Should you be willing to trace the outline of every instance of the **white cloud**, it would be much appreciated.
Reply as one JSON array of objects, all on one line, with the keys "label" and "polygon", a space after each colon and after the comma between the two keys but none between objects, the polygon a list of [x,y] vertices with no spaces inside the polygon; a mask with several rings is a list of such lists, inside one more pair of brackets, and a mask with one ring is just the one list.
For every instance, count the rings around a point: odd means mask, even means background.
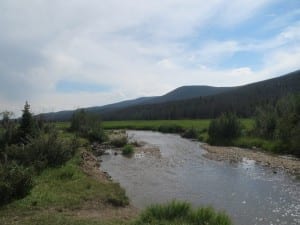
[{"label": "white cloud", "polygon": [[[227,85],[238,85],[265,78],[269,74],[276,74],[296,68],[299,51],[293,47],[299,43],[299,24],[292,24],[275,37],[267,41],[258,40],[248,41],[232,39],[228,40],[206,39],[194,46],[187,42],[197,39],[197,34],[204,29],[211,28],[230,29],[252,18],[273,1],[267,0],[235,0],[230,2],[223,0],[201,1],[197,0],[133,1],[116,0],[104,1],[92,0],[87,2],[82,0],[58,1],[34,1],[3,0],[0,4],[0,48],[6,50],[0,52],[0,101],[2,108],[15,111],[23,106],[25,100],[29,100],[36,112],[41,112],[104,104],[137,97],[162,94],[181,85],[202,84],[222,86]],[[249,67],[226,69],[214,69],[219,62],[239,51],[251,51],[264,52],[265,60],[262,71],[254,71]],[[56,92],[55,85],[60,80],[71,80],[89,82],[106,85],[112,87],[108,93],[82,93],[64,94]],[[13,55],[8,61],[7,52]]]}]

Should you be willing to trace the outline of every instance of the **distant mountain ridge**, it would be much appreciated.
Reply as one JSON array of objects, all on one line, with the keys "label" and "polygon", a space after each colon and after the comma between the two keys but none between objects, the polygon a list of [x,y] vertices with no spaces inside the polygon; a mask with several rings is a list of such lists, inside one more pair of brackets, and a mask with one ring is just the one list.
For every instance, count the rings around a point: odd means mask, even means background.
[{"label": "distant mountain ridge", "polygon": [[[242,86],[232,87],[193,86],[186,86],[180,87],[162,96],[150,97],[144,97],[132,100],[125,101],[98,107],[90,107],[85,109],[86,111],[101,115],[102,119],[109,120],[144,119],[170,119],[193,118],[208,118],[217,116],[223,111],[235,111],[241,116],[249,116],[253,115],[256,106],[273,102],[277,99],[289,93],[296,93],[300,92],[300,70],[299,70],[283,76]],[[74,111],[62,111],[62,112],[42,114],[43,118],[47,120],[69,120]]]},{"label": "distant mountain ridge", "polygon": [[[220,87],[204,86],[200,86],[193,85],[195,86],[183,86],[175,89],[162,96],[145,97],[141,97],[136,99],[131,100],[127,100],[115,103],[102,106],[99,106],[84,108],[87,112],[99,114],[104,114],[129,107],[140,105],[153,104],[163,103],[168,102],[194,98],[196,97],[207,96],[216,94],[224,92],[236,88],[234,87]],[[56,112],[40,114],[39,116],[42,116],[46,120],[61,121],[70,120],[75,110],[67,110],[65,111]]]}]

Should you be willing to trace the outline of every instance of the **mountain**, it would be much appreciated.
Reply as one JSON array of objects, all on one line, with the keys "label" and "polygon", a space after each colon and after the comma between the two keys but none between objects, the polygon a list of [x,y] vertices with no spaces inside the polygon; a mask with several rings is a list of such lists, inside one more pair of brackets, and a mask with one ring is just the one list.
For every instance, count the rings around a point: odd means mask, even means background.
[{"label": "mountain", "polygon": [[[224,92],[235,88],[233,87],[222,87],[200,86],[182,86],[166,94],[161,96],[149,97],[143,97],[131,100],[128,100],[106,105],[102,106],[90,107],[84,109],[88,112],[102,115],[105,114],[126,108],[139,105],[155,104],[181,100],[194,98],[196,97],[207,96],[216,94]],[[74,110],[69,110],[65,111],[55,112],[50,113],[40,114],[44,119],[54,121],[62,121],[69,120],[74,112]]]},{"label": "mountain", "polygon": [[[180,87],[164,95],[155,97],[145,97],[121,102],[103,106],[86,108],[86,111],[101,115],[102,119],[109,120],[147,119],[171,119],[194,118],[210,118],[215,117],[226,111],[235,111],[239,116],[248,117],[253,115],[256,107],[265,104],[272,104],[281,97],[290,93],[300,93],[300,70],[275,78],[246,85],[235,87],[222,87],[200,86],[186,86]],[[42,114],[43,118],[50,120],[69,120],[74,111],[62,111],[62,112]]]},{"label": "mountain", "polygon": [[300,70],[299,70],[283,76],[263,81],[228,89],[225,91],[217,94],[176,101],[171,101],[163,103],[138,105],[121,109],[108,114],[102,114],[102,118],[106,120],[115,120],[164,119],[203,118],[212,118],[218,116],[222,113],[228,111],[233,111],[242,117],[249,117],[254,115],[256,107],[267,104],[274,104],[280,98],[288,94],[296,93],[300,93]]},{"label": "mountain", "polygon": [[147,100],[142,103],[145,104],[154,104],[168,102],[189,99],[204,96],[208,96],[217,94],[225,92],[229,90],[234,89],[234,87],[222,87],[202,86],[182,86],[162,96],[152,98]]}]

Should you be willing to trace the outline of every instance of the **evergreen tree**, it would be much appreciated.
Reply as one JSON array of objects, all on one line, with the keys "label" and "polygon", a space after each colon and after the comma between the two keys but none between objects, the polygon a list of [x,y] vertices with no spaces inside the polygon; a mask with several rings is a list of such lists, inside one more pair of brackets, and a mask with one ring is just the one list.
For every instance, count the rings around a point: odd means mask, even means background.
[{"label": "evergreen tree", "polygon": [[21,138],[24,138],[28,136],[35,136],[35,130],[36,132],[35,125],[35,121],[34,121],[32,113],[30,111],[30,106],[26,100],[26,102],[24,106],[23,112],[20,124],[20,134]]}]

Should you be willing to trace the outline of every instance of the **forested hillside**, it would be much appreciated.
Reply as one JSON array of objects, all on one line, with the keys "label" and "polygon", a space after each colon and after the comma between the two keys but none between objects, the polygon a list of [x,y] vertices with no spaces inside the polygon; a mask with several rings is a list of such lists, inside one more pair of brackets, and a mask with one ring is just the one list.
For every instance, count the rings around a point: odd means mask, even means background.
[{"label": "forested hillside", "polygon": [[284,76],[260,82],[238,87],[234,89],[215,95],[196,98],[159,104],[154,104],[140,105],[119,110],[106,114],[102,114],[103,119],[108,120],[156,119],[172,119],[195,118],[213,118],[220,115],[222,112],[231,111],[235,112],[239,117],[248,117],[253,115],[257,106],[274,103],[281,97],[289,93],[295,93],[300,92],[300,71],[296,71]]},{"label": "forested hillside", "polygon": [[[252,116],[257,106],[271,103],[272,104],[281,97],[289,93],[295,93],[300,92],[300,70],[299,70],[283,76],[259,82],[237,87],[221,87],[199,86],[186,86],[178,88],[162,96],[152,97],[145,97],[121,102],[98,107],[91,107],[84,110],[101,116],[105,120],[133,120],[156,119],[213,118],[220,115],[222,112],[231,111],[236,112],[238,116],[245,117]],[[71,110],[54,113],[49,113],[40,115],[46,120],[61,121],[70,120],[74,111]]]}]

